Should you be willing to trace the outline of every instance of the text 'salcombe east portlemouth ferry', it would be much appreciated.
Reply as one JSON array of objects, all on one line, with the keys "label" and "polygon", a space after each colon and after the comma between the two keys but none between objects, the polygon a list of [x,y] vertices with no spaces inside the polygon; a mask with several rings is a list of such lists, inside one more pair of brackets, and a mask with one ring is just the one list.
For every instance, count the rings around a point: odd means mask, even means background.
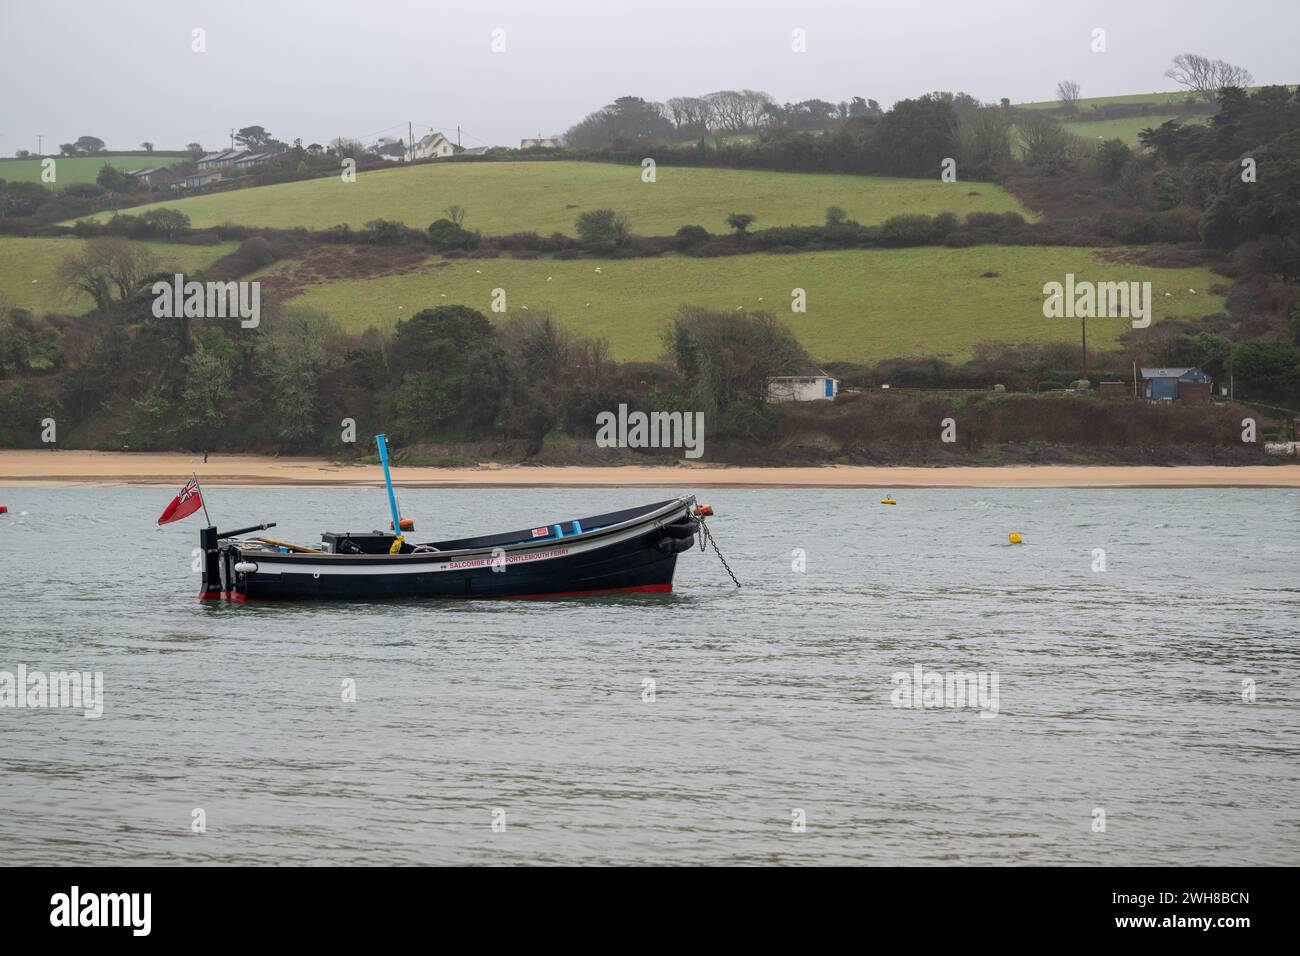
[{"label": "text 'salcombe east portlemouth ferry'", "polygon": [[266,524],[224,534],[211,526],[200,531],[204,562],[202,599],[342,599],[543,597],[625,592],[671,592],[677,555],[691,548],[710,509],[689,496],[547,526],[485,536],[411,545],[395,531],[324,533],[319,550],[265,539],[242,539],[237,536],[271,526]]}]

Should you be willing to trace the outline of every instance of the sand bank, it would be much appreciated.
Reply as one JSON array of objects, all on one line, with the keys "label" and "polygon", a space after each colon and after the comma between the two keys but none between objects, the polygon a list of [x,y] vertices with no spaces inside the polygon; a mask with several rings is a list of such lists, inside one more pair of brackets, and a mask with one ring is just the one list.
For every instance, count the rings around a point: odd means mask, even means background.
[{"label": "sand bank", "polygon": [[[852,487],[881,488],[936,487],[1300,487],[1300,464],[1269,466],[1086,466],[1064,465],[985,467],[865,467],[859,466],[777,467],[682,466],[536,467],[487,464],[466,468],[394,467],[394,481],[402,487],[544,487],[649,486],[686,489],[716,487]],[[213,454],[206,465],[199,454],[0,450],[0,487],[95,484],[181,485],[195,471],[208,486],[365,486],[382,484],[382,472],[378,465],[337,464],[324,459]]]}]

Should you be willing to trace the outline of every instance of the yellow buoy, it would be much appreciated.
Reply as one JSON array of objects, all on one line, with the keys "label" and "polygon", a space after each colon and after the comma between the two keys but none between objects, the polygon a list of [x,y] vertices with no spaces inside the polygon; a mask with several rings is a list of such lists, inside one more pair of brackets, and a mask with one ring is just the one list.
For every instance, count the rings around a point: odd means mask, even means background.
[{"label": "yellow buoy", "polygon": [[895,505],[897,504],[896,500],[891,497],[880,499],[880,503],[886,505]]},{"label": "yellow buoy", "polygon": [[1018,544],[1022,543],[1022,536],[1017,532],[1012,531],[1008,536],[1009,543],[1014,544]]}]

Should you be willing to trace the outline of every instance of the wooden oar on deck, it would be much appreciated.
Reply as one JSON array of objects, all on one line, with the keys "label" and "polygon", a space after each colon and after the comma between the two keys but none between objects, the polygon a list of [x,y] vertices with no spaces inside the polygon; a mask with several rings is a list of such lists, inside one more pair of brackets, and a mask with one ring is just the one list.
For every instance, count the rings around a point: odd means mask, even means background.
[{"label": "wooden oar on deck", "polygon": [[303,546],[282,541],[266,537],[257,537],[254,540],[271,545],[285,548],[296,553],[324,553],[322,549]]}]

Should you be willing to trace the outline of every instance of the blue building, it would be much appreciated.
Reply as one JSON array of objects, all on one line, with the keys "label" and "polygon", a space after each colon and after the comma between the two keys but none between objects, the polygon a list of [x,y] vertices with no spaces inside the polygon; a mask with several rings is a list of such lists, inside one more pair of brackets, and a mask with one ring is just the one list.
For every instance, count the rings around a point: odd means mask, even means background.
[{"label": "blue building", "polygon": [[1208,401],[1212,382],[1212,377],[1198,368],[1141,368],[1142,385],[1141,392],[1143,397],[1153,400],[1197,400]]}]

